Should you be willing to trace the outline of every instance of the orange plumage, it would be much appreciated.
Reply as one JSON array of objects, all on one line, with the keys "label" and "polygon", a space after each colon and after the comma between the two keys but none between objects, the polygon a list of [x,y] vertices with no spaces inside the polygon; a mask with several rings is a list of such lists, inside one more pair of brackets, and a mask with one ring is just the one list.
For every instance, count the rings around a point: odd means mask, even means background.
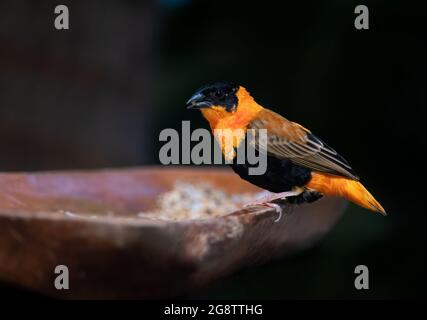
[{"label": "orange plumage", "polygon": [[305,187],[318,191],[327,196],[337,196],[342,197],[358,205],[370,210],[379,212],[384,215],[386,214],[385,210],[380,204],[360,182],[346,178],[313,171],[310,182]]}]

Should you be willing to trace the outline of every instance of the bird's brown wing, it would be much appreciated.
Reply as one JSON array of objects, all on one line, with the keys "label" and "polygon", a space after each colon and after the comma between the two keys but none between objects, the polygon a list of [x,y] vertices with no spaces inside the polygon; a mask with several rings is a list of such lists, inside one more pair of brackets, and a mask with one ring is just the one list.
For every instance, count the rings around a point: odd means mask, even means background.
[{"label": "bird's brown wing", "polygon": [[260,139],[255,139],[255,145],[258,150],[264,151],[279,158],[286,158],[297,164],[310,169],[331,174],[345,177],[356,180],[360,180],[357,176],[346,160],[338,154],[335,150],[331,148],[305,128],[298,124],[290,121],[270,110],[264,109],[258,116],[249,123],[248,129],[267,129],[267,142]]}]

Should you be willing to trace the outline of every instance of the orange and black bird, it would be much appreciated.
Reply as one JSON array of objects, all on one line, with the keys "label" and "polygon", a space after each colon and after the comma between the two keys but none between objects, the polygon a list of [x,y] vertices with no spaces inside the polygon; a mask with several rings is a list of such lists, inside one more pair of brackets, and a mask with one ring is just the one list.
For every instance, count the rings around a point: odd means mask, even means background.
[{"label": "orange and black bird", "polygon": [[[233,170],[243,179],[259,187],[278,194],[270,199],[265,203],[270,205],[272,200],[283,199],[296,203],[312,202],[324,196],[336,196],[343,197],[362,207],[386,215],[385,210],[359,181],[358,177],[345,159],[309,130],[258,104],[244,87],[232,82],[221,82],[202,87],[187,101],[187,109],[199,109],[207,120],[213,132],[219,129],[242,129],[244,133],[249,129],[258,130],[267,129],[267,142],[262,142],[255,140],[255,148],[259,150],[265,150],[267,154],[267,169],[263,175],[250,175],[248,171],[251,165],[247,162],[240,163],[234,159],[231,163]],[[227,150],[220,138],[216,137],[224,155],[231,155],[235,158],[235,153]],[[242,141],[247,138],[245,133],[238,141],[233,143],[232,148],[237,148]]]}]

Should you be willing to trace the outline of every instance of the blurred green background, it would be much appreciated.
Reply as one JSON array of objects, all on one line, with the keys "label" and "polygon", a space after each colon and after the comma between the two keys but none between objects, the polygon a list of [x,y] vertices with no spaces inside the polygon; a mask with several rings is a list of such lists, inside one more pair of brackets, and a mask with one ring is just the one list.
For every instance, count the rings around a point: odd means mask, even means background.
[{"label": "blurred green background", "polygon": [[[427,78],[426,5],[421,2],[387,1],[259,1],[199,1],[195,0],[109,1],[60,1],[70,8],[70,30],[58,31],[53,26],[55,1],[4,0],[0,4],[0,93],[1,171],[18,171],[132,166],[158,163],[158,135],[162,129],[169,127],[180,129],[182,120],[191,120],[192,128],[208,126],[199,114],[185,109],[185,103],[193,91],[205,83],[220,80],[234,80],[246,86],[258,102],[309,128],[348,159],[366,186],[385,207],[390,216],[384,218],[352,205],[332,231],[317,247],[289,258],[241,271],[190,297],[203,298],[425,298],[427,281],[424,273],[427,262],[425,239],[426,210],[423,205],[426,156],[425,115]],[[354,267],[366,264],[370,271],[370,290],[354,290]],[[360,4],[368,5],[370,15],[370,30],[354,29],[354,8]]]}]

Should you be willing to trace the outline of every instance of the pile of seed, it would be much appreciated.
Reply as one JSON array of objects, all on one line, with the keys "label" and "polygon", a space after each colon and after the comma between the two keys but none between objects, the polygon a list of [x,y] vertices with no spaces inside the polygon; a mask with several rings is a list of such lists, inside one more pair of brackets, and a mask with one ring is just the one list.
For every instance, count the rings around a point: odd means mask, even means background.
[{"label": "pile of seed", "polygon": [[253,202],[257,195],[252,193],[246,193],[230,195],[225,192],[210,184],[206,183],[193,184],[185,182],[178,181],[171,190],[160,195],[157,200],[157,208],[149,212],[142,212],[138,214],[140,217],[157,219],[174,220],[199,219],[224,215],[240,209],[247,204]]}]

